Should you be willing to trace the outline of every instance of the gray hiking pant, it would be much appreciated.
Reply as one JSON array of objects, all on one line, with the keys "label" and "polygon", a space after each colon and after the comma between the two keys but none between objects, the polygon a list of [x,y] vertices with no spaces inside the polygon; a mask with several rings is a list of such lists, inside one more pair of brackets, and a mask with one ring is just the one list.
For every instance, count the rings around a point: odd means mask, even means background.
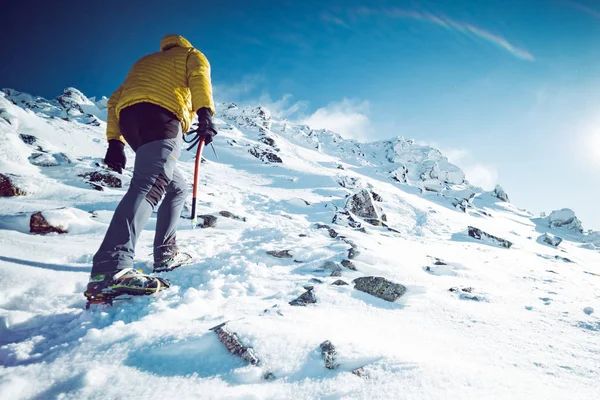
[{"label": "gray hiking pant", "polygon": [[176,231],[180,216],[186,197],[187,185],[181,173],[176,167],[177,160],[181,152],[182,142],[181,127],[176,138],[157,140],[142,145],[137,148],[133,176],[129,189],[117,207],[101,246],[93,259],[92,275],[100,273],[111,272],[133,266],[136,242],[153,211],[164,195],[164,199],[158,209],[154,245],[154,261],[159,261],[177,252]]}]

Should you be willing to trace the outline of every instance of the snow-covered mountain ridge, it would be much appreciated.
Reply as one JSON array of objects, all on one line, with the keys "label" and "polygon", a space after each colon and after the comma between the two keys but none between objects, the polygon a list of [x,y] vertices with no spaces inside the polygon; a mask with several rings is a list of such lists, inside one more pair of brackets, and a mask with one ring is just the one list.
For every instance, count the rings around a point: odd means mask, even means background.
[{"label": "snow-covered mountain ridge", "polygon": [[[600,233],[586,233],[574,213],[566,208],[541,219],[512,205],[500,186],[490,193],[470,184],[462,171],[437,150],[403,138],[367,143],[346,140],[331,131],[316,130],[273,117],[267,108],[219,104],[215,121],[220,131],[215,140],[218,161],[208,148],[201,169],[200,212],[205,229],[191,229],[189,219],[181,218],[179,245],[193,256],[196,263],[165,275],[174,285],[156,298],[137,298],[104,311],[85,312],[83,293],[92,260],[116,205],[127,188],[134,154],[128,150],[128,169],[121,175],[104,169],[106,100],[91,99],[70,87],[57,99],[49,100],[7,89],[0,93],[0,194],[0,266],[0,398],[141,398],[160,393],[163,397],[196,398],[595,398],[598,392],[600,281]],[[148,271],[154,217],[138,243],[137,266]],[[220,342],[228,331],[257,358],[235,356]],[[191,183],[194,156],[190,152],[181,156],[180,168]]]}]

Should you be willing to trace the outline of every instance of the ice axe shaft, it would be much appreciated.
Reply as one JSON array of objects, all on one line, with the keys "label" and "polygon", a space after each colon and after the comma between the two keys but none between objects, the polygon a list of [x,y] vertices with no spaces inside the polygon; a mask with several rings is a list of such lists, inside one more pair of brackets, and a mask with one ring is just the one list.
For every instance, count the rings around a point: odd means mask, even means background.
[{"label": "ice axe shaft", "polygon": [[196,154],[194,174],[193,191],[192,201],[191,214],[192,228],[194,229],[197,224],[196,214],[197,194],[198,190],[199,168],[201,162],[201,158],[202,154],[205,144],[205,140],[201,139],[198,145]]}]

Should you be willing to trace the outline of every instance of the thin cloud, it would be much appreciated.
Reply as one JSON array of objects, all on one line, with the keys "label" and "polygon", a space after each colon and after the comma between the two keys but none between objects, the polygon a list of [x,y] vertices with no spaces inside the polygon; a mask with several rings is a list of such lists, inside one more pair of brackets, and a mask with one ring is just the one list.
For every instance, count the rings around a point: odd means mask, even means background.
[{"label": "thin cloud", "polygon": [[437,148],[441,151],[443,155],[447,157],[450,162],[460,167],[465,173],[466,179],[472,184],[480,187],[486,190],[492,190],[498,182],[498,172],[496,167],[477,161],[470,151],[464,148],[444,148],[435,143],[427,143],[433,147]]},{"label": "thin cloud", "polygon": [[[526,50],[518,47],[512,44],[505,38],[473,25],[456,21],[444,16],[437,16],[433,14],[407,10],[396,8],[380,8],[360,7],[347,12],[348,20],[353,21],[370,16],[383,16],[388,18],[403,19],[407,19],[436,25],[450,31],[457,32],[478,38],[503,49],[519,59],[530,61],[534,61],[535,57]],[[329,13],[327,19],[321,18],[326,22],[334,23],[340,26],[339,22],[334,22],[332,17]],[[335,18],[340,20],[341,23],[348,24],[341,17],[337,16]]]},{"label": "thin cloud", "polygon": [[564,3],[569,5],[572,7],[584,12],[585,13],[594,17],[600,19],[600,11],[596,10],[584,5],[573,1],[565,0]]},{"label": "thin cloud", "polygon": [[215,98],[219,101],[239,102],[255,91],[267,81],[264,76],[260,74],[245,75],[240,82],[226,84],[216,83],[215,82],[213,90]]}]

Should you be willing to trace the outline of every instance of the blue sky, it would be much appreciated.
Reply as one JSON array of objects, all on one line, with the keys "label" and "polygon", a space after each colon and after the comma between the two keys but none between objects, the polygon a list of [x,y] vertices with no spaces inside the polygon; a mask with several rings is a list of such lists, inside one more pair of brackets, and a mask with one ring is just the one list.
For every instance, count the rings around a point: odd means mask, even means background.
[{"label": "blue sky", "polygon": [[67,0],[59,2],[28,2],[26,8],[13,2],[5,7],[1,50],[0,85],[54,98],[66,86],[76,86],[89,96],[109,95],[122,81],[133,63],[143,55],[157,50],[159,41],[166,33],[182,33],[211,60],[216,99],[253,104],[261,102],[288,118],[338,130],[346,136],[367,140],[384,139],[400,135],[433,144],[466,170],[468,179],[487,187],[500,182],[517,205],[535,212],[572,207],[588,228],[600,229],[598,206],[600,171],[600,3],[594,0],[558,0],[320,1],[122,1],[88,2]]}]

